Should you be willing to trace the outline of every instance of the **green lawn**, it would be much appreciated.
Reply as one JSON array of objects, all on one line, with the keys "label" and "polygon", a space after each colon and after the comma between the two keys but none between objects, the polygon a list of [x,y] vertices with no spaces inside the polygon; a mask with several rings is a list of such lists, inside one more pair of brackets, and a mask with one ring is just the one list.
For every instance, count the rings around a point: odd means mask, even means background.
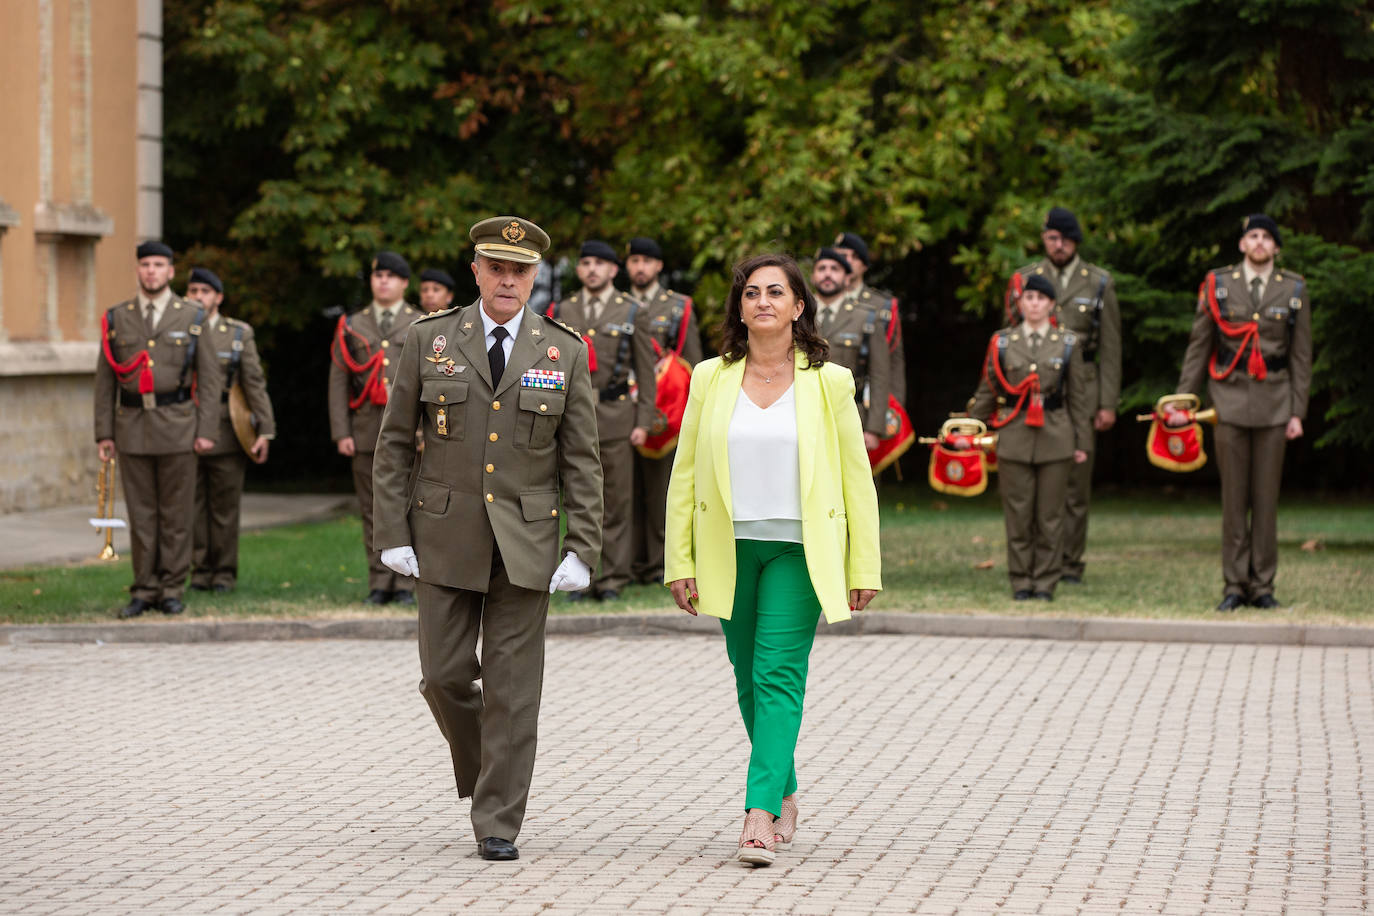
[{"label": "green lawn", "polygon": [[[921,484],[883,487],[884,591],[872,605],[872,610],[950,613],[1209,620],[1221,592],[1219,557],[1220,510],[1215,494],[1103,496],[1096,501],[1091,521],[1087,580],[1082,586],[1060,586],[1055,603],[1010,601],[1000,505],[993,492],[971,500],[942,498]],[[337,520],[244,533],[241,545],[241,578],[238,590],[230,595],[187,592],[187,617],[214,619],[241,617],[339,617],[413,613],[413,609],[375,608],[360,603],[367,586],[358,520]],[[1292,606],[1276,612],[1244,612],[1224,618],[1315,623],[1374,623],[1374,505],[1349,500],[1292,498],[1281,504],[1278,597]],[[130,575],[127,558],[118,561],[0,571],[0,623],[107,621],[125,601]],[[672,605],[663,587],[636,586],[615,603],[570,603],[562,594],[552,599],[554,613],[668,610]],[[1321,549],[1302,549],[1308,541],[1317,541]],[[991,559],[993,569],[975,568]]]}]

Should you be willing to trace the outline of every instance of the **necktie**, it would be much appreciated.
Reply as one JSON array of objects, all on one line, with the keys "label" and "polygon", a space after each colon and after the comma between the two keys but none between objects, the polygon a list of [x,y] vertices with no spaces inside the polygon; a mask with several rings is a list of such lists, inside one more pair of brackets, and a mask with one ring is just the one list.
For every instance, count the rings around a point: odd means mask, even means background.
[{"label": "necktie", "polygon": [[155,332],[155,309],[154,305],[151,301],[146,305],[145,318],[148,332],[151,337]]},{"label": "necktie", "polygon": [[589,297],[588,304],[589,323],[594,325],[598,322],[602,308],[602,301],[594,297]]},{"label": "necktie", "polygon": [[1038,349],[1041,343],[1041,334],[1038,332],[1032,332],[1030,336],[1030,342],[1032,349]]},{"label": "necktie", "polygon": [[1263,280],[1257,276],[1251,279],[1250,290],[1252,305],[1257,312],[1261,302]]},{"label": "necktie", "polygon": [[832,324],[835,310],[833,306],[829,306],[822,309],[821,334],[823,337],[828,335]]},{"label": "necktie", "polygon": [[504,327],[498,326],[491,331],[495,341],[488,351],[489,366],[491,374],[493,390],[498,387],[505,367],[505,357],[503,343],[508,336],[508,331]]},{"label": "necktie", "polygon": [[394,317],[391,310],[383,310],[380,325],[383,336],[389,336],[393,325]]}]

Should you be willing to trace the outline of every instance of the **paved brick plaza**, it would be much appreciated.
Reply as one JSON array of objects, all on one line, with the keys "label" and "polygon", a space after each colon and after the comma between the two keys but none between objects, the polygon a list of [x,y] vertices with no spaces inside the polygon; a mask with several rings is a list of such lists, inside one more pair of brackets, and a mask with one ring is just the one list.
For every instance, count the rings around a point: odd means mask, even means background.
[{"label": "paved brick plaza", "polygon": [[873,636],[818,639],[799,760],[802,819],[796,845],[772,869],[745,870],[729,859],[739,828],[746,744],[734,711],[723,642],[711,637],[551,639],[539,765],[518,864],[478,861],[442,742],[420,695],[414,645],[402,642],[276,642],[186,646],[25,646],[0,648],[0,780],[0,910],[32,912],[620,912],[1045,912],[1356,912],[1370,903],[1365,753],[1374,754],[1371,650]]}]

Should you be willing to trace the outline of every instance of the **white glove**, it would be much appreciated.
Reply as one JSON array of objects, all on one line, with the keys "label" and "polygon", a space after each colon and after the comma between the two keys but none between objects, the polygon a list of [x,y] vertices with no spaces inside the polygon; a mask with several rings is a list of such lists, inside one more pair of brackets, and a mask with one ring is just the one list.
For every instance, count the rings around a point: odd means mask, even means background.
[{"label": "white glove", "polygon": [[418,563],[414,550],[410,545],[388,548],[383,550],[380,557],[383,564],[398,574],[418,578],[419,574]]},{"label": "white glove", "polygon": [[585,563],[579,559],[575,552],[569,552],[565,557],[555,572],[550,582],[549,591],[552,595],[556,590],[569,591],[577,591],[585,589],[589,586],[591,579],[591,571]]}]

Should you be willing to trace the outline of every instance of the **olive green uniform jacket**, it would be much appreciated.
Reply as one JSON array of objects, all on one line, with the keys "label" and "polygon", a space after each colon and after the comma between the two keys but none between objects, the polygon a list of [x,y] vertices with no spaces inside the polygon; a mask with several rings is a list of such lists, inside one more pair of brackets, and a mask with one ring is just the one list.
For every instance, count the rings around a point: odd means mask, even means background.
[{"label": "olive green uniform jacket", "polygon": [[[998,430],[997,454],[999,459],[1037,464],[1071,459],[1075,450],[1088,450],[1092,435],[1089,387],[1080,350],[1081,344],[1075,334],[1050,328],[1038,349],[1033,349],[1023,326],[998,331],[996,336],[1006,337],[1006,347],[1001,356],[1002,373],[1010,384],[1017,385],[1034,371],[1040,375],[1042,394],[1048,403],[1058,398],[1064,403],[1055,410],[1046,403],[1043,427],[1029,427],[1025,422],[1030,401],[1029,395],[1015,419]],[[989,364],[970,405],[969,415],[990,422],[1014,409],[1016,400],[988,385],[988,378],[997,379],[993,369]],[[1069,362],[1065,373],[1065,351],[1071,343]]]},{"label": "olive green uniform jacket", "polygon": [[[348,405],[360,390],[365,378],[355,376],[343,365],[338,353],[336,340],[331,338],[332,359],[328,382],[328,396],[331,437],[334,442],[352,436],[355,441],[355,448],[358,453],[369,454],[374,451],[384,407],[365,401],[353,410]],[[389,388],[395,374],[397,358],[389,354],[405,340],[408,326],[424,314],[406,302],[400,306],[388,335],[382,335],[371,304],[351,315],[349,319],[351,330],[366,341],[366,346],[353,335],[345,335],[355,364],[365,361],[371,352],[376,352],[379,348],[388,351],[383,360],[383,374]]]},{"label": "olive green uniform jacket", "polygon": [[[881,438],[887,436],[886,419],[888,397],[891,390],[891,353],[886,341],[886,322],[892,319],[886,304],[876,303],[874,308],[865,308],[856,295],[843,299],[835,317],[828,327],[818,325],[818,332],[828,341],[830,361],[849,369],[853,375],[862,425],[865,432],[872,432]],[[861,353],[866,343],[868,348],[866,372],[860,370]]]},{"label": "olive green uniform jacket", "polygon": [[[245,454],[234,433],[227,404],[229,387],[235,380],[241,385],[249,407],[257,424],[256,434],[270,438],[276,436],[274,415],[259,354],[256,347],[253,329],[247,322],[218,314],[214,319],[207,322],[202,334],[202,345],[207,346],[215,355],[226,383],[221,402],[220,433],[216,436],[215,447],[205,455]],[[228,370],[233,357],[236,335],[239,347],[240,361],[233,380],[228,379]]]}]

